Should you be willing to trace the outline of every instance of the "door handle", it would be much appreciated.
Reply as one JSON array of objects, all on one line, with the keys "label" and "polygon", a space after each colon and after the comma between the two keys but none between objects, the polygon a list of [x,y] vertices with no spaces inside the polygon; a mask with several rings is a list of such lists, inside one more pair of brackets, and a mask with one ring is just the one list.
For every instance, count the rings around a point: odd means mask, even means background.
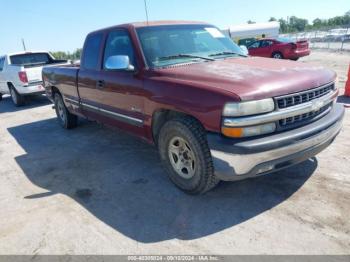
[{"label": "door handle", "polygon": [[98,80],[96,83],[96,88],[99,88],[100,89],[104,87],[105,85],[105,81],[103,80]]}]

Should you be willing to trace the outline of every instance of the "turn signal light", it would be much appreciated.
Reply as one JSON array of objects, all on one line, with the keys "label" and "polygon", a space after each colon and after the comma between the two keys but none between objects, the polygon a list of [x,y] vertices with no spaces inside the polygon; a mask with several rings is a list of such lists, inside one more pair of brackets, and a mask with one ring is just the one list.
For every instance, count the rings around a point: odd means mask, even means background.
[{"label": "turn signal light", "polygon": [[240,127],[234,128],[236,127],[227,127],[223,126],[222,128],[222,132],[225,136],[230,137],[236,138],[257,136],[267,134],[275,132],[276,128],[276,124],[274,123],[269,123],[267,124],[258,125],[256,126]]},{"label": "turn signal light", "polygon": [[234,128],[222,127],[222,132],[225,136],[230,137],[234,137],[238,138],[243,136],[243,128]]}]

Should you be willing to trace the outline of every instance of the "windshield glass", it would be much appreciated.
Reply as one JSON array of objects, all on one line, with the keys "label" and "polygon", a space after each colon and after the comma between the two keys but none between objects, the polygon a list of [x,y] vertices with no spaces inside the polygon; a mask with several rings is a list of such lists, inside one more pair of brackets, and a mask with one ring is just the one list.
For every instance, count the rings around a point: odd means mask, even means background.
[{"label": "windshield glass", "polygon": [[141,44],[148,66],[153,67],[162,67],[174,64],[185,63],[195,61],[210,61],[216,59],[222,59],[227,57],[240,56],[245,56],[241,49],[229,38],[224,35],[221,31],[214,27],[209,25],[168,25],[166,26],[160,26],[144,27],[137,29],[138,36],[140,40]]},{"label": "windshield glass", "polygon": [[14,55],[10,57],[11,63],[11,64],[16,65],[24,65],[22,66],[30,65],[45,64],[49,64],[51,61],[51,57],[46,53],[30,53],[26,54]]}]

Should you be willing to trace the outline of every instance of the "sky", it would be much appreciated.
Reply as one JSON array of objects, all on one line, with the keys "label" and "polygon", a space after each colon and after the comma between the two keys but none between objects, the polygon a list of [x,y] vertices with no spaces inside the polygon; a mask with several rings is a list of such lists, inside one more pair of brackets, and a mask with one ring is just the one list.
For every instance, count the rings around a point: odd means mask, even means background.
[{"label": "sky", "polygon": [[[86,34],[97,29],[123,23],[145,20],[144,0],[30,0],[0,0],[1,21],[0,30],[0,54],[22,51],[21,38],[24,38],[27,50],[73,51],[77,48],[82,47]],[[270,17],[283,18],[294,15],[311,21],[316,18],[328,18],[343,14],[350,9],[350,0],[287,0],[281,1],[273,0],[151,0],[147,0],[149,20],[191,20],[208,22],[224,29],[231,25],[243,24],[250,20],[257,22],[266,22]]]}]

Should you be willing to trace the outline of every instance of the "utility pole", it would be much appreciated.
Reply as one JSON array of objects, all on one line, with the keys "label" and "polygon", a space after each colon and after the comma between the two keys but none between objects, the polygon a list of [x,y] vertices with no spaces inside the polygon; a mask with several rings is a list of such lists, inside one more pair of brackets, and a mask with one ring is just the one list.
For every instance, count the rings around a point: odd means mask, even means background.
[{"label": "utility pole", "polygon": [[147,25],[149,25],[148,10],[147,4],[147,0],[144,0],[145,11],[146,17]]},{"label": "utility pole", "polygon": [[23,37],[22,39],[22,43],[24,51],[26,51],[26,48],[25,43]]}]

